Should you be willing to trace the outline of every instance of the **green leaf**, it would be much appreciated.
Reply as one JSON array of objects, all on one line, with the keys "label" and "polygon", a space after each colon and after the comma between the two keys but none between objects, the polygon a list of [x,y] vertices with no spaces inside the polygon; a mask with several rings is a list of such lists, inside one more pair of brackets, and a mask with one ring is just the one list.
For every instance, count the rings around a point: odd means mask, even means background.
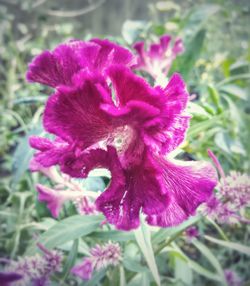
[{"label": "green leaf", "polygon": [[175,256],[175,276],[176,280],[181,280],[186,285],[192,285],[193,276],[192,273],[192,269],[190,269],[187,262],[183,259],[178,256]]},{"label": "green leaf", "polygon": [[184,36],[185,38],[189,38],[196,34],[200,30],[204,27],[207,21],[211,19],[211,16],[218,12],[220,10],[220,6],[211,4],[205,4],[203,5],[197,5],[192,9],[190,11],[186,17],[185,18],[182,24],[184,27]]},{"label": "green leaf", "polygon": [[212,127],[216,124],[219,125],[221,121],[220,119],[224,116],[225,116],[225,113],[215,116],[214,115],[211,119],[196,123],[192,123],[192,122],[187,134],[188,140],[189,140],[193,137],[197,136],[198,135],[202,132],[204,132],[208,129]]},{"label": "green leaf", "polygon": [[174,248],[169,247],[164,249],[164,251],[173,252],[179,255],[182,259],[186,260],[189,267],[202,276],[212,280],[221,281],[221,279],[217,274],[210,271],[206,269],[196,262],[192,260],[185,254],[182,251],[176,244],[174,244]]},{"label": "green leaf", "polygon": [[221,279],[224,283],[226,286],[226,283],[223,270],[219,262],[215,256],[209,249],[208,247],[207,247],[196,239],[193,239],[192,242],[193,245],[207,258],[216,271],[217,271],[218,275],[220,275]]},{"label": "green leaf", "polygon": [[80,240],[76,239],[73,244],[66,261],[64,265],[63,274],[61,279],[64,281],[65,281],[69,274],[71,269],[73,266],[75,262],[77,256],[79,241]]},{"label": "green leaf", "polygon": [[85,281],[82,283],[78,285],[82,286],[95,286],[99,285],[99,283],[104,277],[106,273],[106,269],[102,270],[101,270],[97,272],[95,272],[91,279],[92,280],[86,281]]},{"label": "green leaf", "polygon": [[161,285],[160,281],[160,277],[158,271],[152,246],[151,241],[150,232],[146,225],[141,222],[141,226],[136,230],[134,232],[137,243],[139,246],[142,252],[154,278],[157,284],[157,285]]},{"label": "green leaf", "polygon": [[204,238],[212,242],[230,249],[235,250],[244,254],[249,255],[250,255],[250,247],[233,242],[225,241],[214,238],[210,236],[205,235]]},{"label": "green leaf", "polygon": [[129,20],[125,21],[122,27],[122,35],[126,42],[131,45],[132,44],[148,29],[150,25],[148,22],[144,21],[136,21]]},{"label": "green leaf", "polygon": [[121,266],[119,267],[120,277],[120,286],[126,286],[127,284],[126,283],[126,279],[124,270],[123,266]]},{"label": "green leaf", "polygon": [[114,230],[111,230],[107,231],[98,231],[93,233],[92,236],[92,237],[97,238],[103,240],[124,241],[133,240],[134,240],[134,236],[132,232],[126,232]]},{"label": "green leaf", "polygon": [[27,135],[21,138],[17,147],[14,153],[13,160],[13,171],[12,184],[15,185],[20,181],[25,171],[28,169],[29,163],[31,159],[34,152],[34,150],[29,146],[29,142],[28,141],[30,136],[35,135],[40,135],[42,132],[42,128],[41,126],[37,126],[30,130]]},{"label": "green leaf", "polygon": [[247,91],[244,89],[239,87],[239,86],[232,84],[227,84],[229,85],[225,85],[221,87],[220,88],[219,90],[227,94],[229,94],[244,100],[247,100]]},{"label": "green leaf", "polygon": [[190,41],[190,42],[185,44],[186,49],[185,50],[184,54],[177,59],[178,71],[181,73],[185,80],[187,80],[189,76],[189,74],[194,67],[194,65],[196,61],[199,57],[202,50],[206,32],[205,30],[200,30]]},{"label": "green leaf", "polygon": [[240,74],[232,76],[231,76],[225,79],[218,83],[217,82],[217,87],[220,87],[226,84],[227,83],[233,82],[239,80],[250,80],[250,73],[242,73],[244,74]]},{"label": "green leaf", "polygon": [[196,217],[192,217],[180,225],[176,227],[166,228],[162,228],[158,231],[152,235],[152,244],[155,245],[165,240],[166,240],[166,238],[172,237],[179,233],[180,232],[182,232],[187,228],[196,223],[200,220],[200,217],[198,216],[194,216]]},{"label": "green leaf", "polygon": [[143,266],[138,262],[133,259],[129,258],[124,258],[123,260],[123,264],[126,269],[133,272],[144,272],[148,270],[145,266]]},{"label": "green leaf", "polygon": [[187,109],[188,113],[190,113],[195,116],[204,116],[205,119],[213,117],[208,113],[203,107],[196,103],[190,101],[188,104]]},{"label": "green leaf", "polygon": [[[100,224],[103,220],[103,216],[87,216],[76,215],[69,217],[60,221],[45,232],[39,237],[39,242],[49,249],[52,249],[57,246],[64,244],[69,241],[74,240],[80,237],[85,236],[94,231],[98,228]],[[34,254],[37,250],[36,246],[34,243],[28,250],[28,255]]]},{"label": "green leaf", "polygon": [[135,276],[132,279],[128,284],[128,286],[150,286],[150,280],[149,273],[147,272],[142,272],[144,273],[139,273]]}]

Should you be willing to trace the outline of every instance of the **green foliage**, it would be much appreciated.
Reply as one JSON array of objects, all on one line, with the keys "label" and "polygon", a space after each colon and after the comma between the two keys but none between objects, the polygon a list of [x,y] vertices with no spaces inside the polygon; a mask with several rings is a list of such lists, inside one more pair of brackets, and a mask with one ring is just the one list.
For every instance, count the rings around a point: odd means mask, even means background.
[{"label": "green foliage", "polygon": [[[134,233],[119,231],[108,225],[101,225],[104,219],[101,215],[85,216],[77,215],[74,206],[67,204],[58,220],[52,219],[46,206],[38,201],[34,186],[39,182],[49,183],[44,177],[28,172],[28,165],[33,152],[28,143],[29,135],[40,135],[42,131],[41,118],[46,100],[52,90],[41,86],[27,84],[25,77],[28,62],[42,50],[49,49],[70,38],[88,39],[101,34],[86,30],[80,17],[70,17],[72,10],[67,17],[59,16],[66,6],[56,7],[55,1],[14,1],[3,1],[0,5],[0,40],[2,44],[0,48],[0,122],[0,162],[1,166],[0,199],[0,256],[15,259],[20,256],[31,255],[39,252],[35,242],[40,242],[49,249],[59,248],[65,256],[62,271],[52,278],[52,285],[99,285],[142,286],[169,285],[173,286],[190,285],[225,285],[224,269],[229,268],[237,271],[247,286],[250,280],[249,267],[250,250],[249,245],[250,230],[248,224],[220,225],[197,215],[177,227],[162,229],[148,227],[144,225]],[[148,9],[152,17],[148,20],[126,20],[121,30],[121,35],[112,38],[117,41],[128,45],[129,49],[136,40],[144,40],[148,43],[167,33],[182,37],[185,45],[185,52],[173,62],[170,75],[175,71],[180,72],[186,81],[193,99],[187,108],[192,117],[186,140],[179,150],[178,157],[208,160],[207,149],[209,148],[217,155],[225,171],[233,170],[249,173],[249,162],[250,146],[249,142],[250,110],[249,100],[250,60],[248,21],[250,9],[248,3],[236,6],[233,1],[220,0],[210,1],[188,1],[162,1],[151,3]],[[70,272],[71,267],[88,255],[91,247],[98,243],[103,244],[110,240],[118,242],[122,249],[123,259],[119,266],[96,271],[90,281],[84,282],[73,276]],[[81,184],[95,192],[104,189],[108,180],[103,172],[97,179],[90,178]],[[193,225],[198,226],[200,237],[189,241],[184,230]],[[98,5],[105,1],[89,1]],[[106,37],[109,32],[105,32],[101,37]],[[249,209],[246,213],[250,219]],[[109,15],[105,15],[105,22]]]}]

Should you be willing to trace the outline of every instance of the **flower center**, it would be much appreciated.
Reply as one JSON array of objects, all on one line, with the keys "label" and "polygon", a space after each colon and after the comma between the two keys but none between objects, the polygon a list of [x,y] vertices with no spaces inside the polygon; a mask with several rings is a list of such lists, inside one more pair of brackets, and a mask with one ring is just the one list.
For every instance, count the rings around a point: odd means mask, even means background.
[{"label": "flower center", "polygon": [[131,126],[127,125],[126,125],[124,126],[123,126],[116,128],[112,134],[112,143],[118,152],[125,152],[128,148],[135,136],[136,136],[135,131]]}]

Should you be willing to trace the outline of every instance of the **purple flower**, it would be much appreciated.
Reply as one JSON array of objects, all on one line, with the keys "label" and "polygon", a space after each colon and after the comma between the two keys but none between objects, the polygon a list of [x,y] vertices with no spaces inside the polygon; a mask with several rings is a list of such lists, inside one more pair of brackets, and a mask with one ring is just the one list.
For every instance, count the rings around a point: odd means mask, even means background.
[{"label": "purple flower", "polygon": [[217,158],[210,149],[208,153],[213,160],[216,166],[221,177],[220,181],[217,185],[217,191],[206,203],[204,212],[214,219],[221,223],[234,223],[240,221],[249,223],[250,221],[243,216],[241,211],[250,204],[250,179],[249,175],[240,173],[235,171],[230,171],[229,175],[225,175],[224,171]]},{"label": "purple flower", "polygon": [[75,202],[76,207],[79,214],[86,215],[95,214],[97,213],[96,206],[93,202],[92,202],[86,197],[83,197],[76,199]]},{"label": "purple flower", "polygon": [[[168,159],[167,155],[174,150],[183,142],[189,122],[190,116],[185,113],[188,97],[185,84],[178,74],[173,75],[165,88],[158,86],[153,88],[142,78],[134,74],[129,67],[134,58],[130,52],[112,43],[113,47],[109,54],[111,59],[105,61],[99,54],[85,57],[71,46],[71,51],[84,59],[85,66],[80,69],[74,69],[74,75],[70,74],[70,82],[56,76],[53,81],[58,83],[55,93],[49,97],[44,114],[43,121],[46,131],[57,136],[54,141],[39,137],[31,138],[31,145],[39,152],[34,156],[38,162],[47,167],[54,165],[59,165],[62,171],[73,177],[80,178],[86,178],[91,170],[98,168],[105,168],[109,170],[112,176],[111,181],[106,190],[97,198],[96,203],[97,210],[103,212],[109,223],[114,224],[118,229],[129,230],[139,227],[139,216],[140,210],[144,213],[149,224],[163,227],[177,225],[195,213],[196,208],[202,203],[208,200],[217,181],[216,172],[210,164],[203,162],[184,162]],[[34,70],[31,66],[28,76],[35,80],[36,76],[45,64],[38,55],[39,60],[33,60],[37,63],[34,76]],[[59,71],[64,75],[71,67],[69,63]],[[91,60],[93,56],[95,64],[86,63],[87,59]],[[43,70],[40,75],[46,75]],[[59,47],[64,50],[64,45]],[[51,67],[51,71],[57,67]]]},{"label": "purple flower", "polygon": [[60,212],[63,205],[66,201],[74,201],[83,197],[83,192],[76,191],[66,190],[61,191],[49,188],[40,184],[37,184],[36,188],[38,193],[38,200],[42,202],[46,202],[48,208],[53,216],[53,217],[57,218],[58,217]]},{"label": "purple flower", "polygon": [[229,269],[225,269],[224,272],[225,278],[228,285],[229,286],[240,286],[242,285],[242,281],[236,272],[233,271]]},{"label": "purple flower", "polygon": [[97,271],[101,269],[106,268],[111,265],[116,267],[119,263],[121,259],[121,250],[119,245],[120,244],[116,243],[109,242],[104,245],[97,245],[90,250],[90,252],[91,256],[89,257],[84,258],[83,262],[80,264],[73,267],[71,271],[74,274],[84,280],[88,280],[91,279],[94,269],[98,270]]},{"label": "purple flower", "polygon": [[[10,285],[22,286],[31,285],[38,286],[44,286],[48,285],[49,277],[50,279],[51,274],[57,271],[60,271],[61,267],[62,259],[63,258],[61,253],[55,250],[50,251],[40,244],[37,246],[43,251],[43,255],[37,254],[33,256],[21,258],[17,261],[10,261],[8,265],[5,267],[3,275],[6,277],[12,277],[19,281],[14,282]],[[16,275],[13,277],[13,273]]]},{"label": "purple flower", "polygon": [[5,272],[0,272],[0,281],[2,286],[3,286],[13,285],[13,283],[21,279],[22,279],[22,275],[14,272],[4,273]]},{"label": "purple flower", "polygon": [[168,73],[173,62],[177,55],[183,53],[184,49],[183,43],[181,39],[179,38],[176,39],[172,47],[170,45],[173,38],[169,35],[165,35],[160,38],[160,43],[154,43],[149,46],[148,50],[145,50],[145,42],[138,42],[134,44],[134,48],[137,52],[138,56],[137,57],[137,64],[133,68],[144,71],[151,75],[155,79],[162,75],[166,77]]},{"label": "purple flower", "polygon": [[196,238],[199,236],[199,231],[197,227],[196,226],[192,226],[188,228],[187,228],[185,232],[186,235],[189,240],[193,240],[191,239]]},{"label": "purple flower", "polygon": [[135,58],[128,50],[113,43],[107,40],[93,39],[91,41],[85,42],[78,40],[74,40],[60,45],[51,52],[49,51],[45,51],[34,59],[29,66],[29,70],[27,76],[28,81],[32,82],[36,82],[56,88],[58,85],[71,85],[76,74],[81,70],[87,70],[105,73],[105,68],[111,64],[121,64],[131,66],[135,64]]},{"label": "purple flower", "polygon": [[72,273],[77,276],[84,280],[90,280],[92,276],[94,268],[92,259],[90,258],[85,258],[81,264],[77,265],[76,266],[72,268],[71,273]]}]

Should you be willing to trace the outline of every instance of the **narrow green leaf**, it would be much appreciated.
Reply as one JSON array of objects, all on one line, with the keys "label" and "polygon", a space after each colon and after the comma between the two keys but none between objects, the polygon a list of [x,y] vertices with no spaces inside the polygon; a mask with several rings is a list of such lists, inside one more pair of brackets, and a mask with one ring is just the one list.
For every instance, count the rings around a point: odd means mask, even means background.
[{"label": "narrow green leaf", "polygon": [[192,239],[192,244],[206,257],[217,272],[220,275],[221,279],[226,286],[226,283],[223,270],[219,262],[213,253],[203,244],[199,241],[195,239],[193,241]]},{"label": "narrow green leaf", "polygon": [[132,232],[127,232],[114,230],[111,230],[107,231],[98,231],[93,233],[92,236],[92,237],[97,238],[103,240],[124,241],[133,240],[134,240],[134,236]]},{"label": "narrow green leaf", "polygon": [[227,84],[229,85],[225,85],[221,87],[220,86],[220,91],[225,92],[223,93],[229,94],[244,100],[247,100],[247,91],[244,89],[243,89],[236,85],[232,84]]},{"label": "narrow green leaf", "polygon": [[79,242],[79,241],[80,240],[76,239],[73,244],[66,261],[64,266],[62,278],[62,281],[65,281],[69,274],[71,269],[73,266],[75,262],[77,255],[78,248]]},{"label": "narrow green leaf", "polygon": [[119,267],[120,277],[120,286],[126,286],[127,284],[126,283],[125,272],[123,266],[121,266]]},{"label": "narrow green leaf", "polygon": [[[87,216],[75,215],[60,221],[45,232],[40,236],[39,241],[41,243],[46,247],[52,249],[57,246],[64,244],[69,241],[74,240],[80,237],[85,236],[97,229],[103,219],[103,216]],[[36,246],[34,243],[28,250],[28,255],[34,254],[37,250]]]},{"label": "narrow green leaf", "polygon": [[196,223],[200,220],[200,217],[198,216],[194,216],[196,217],[191,217],[191,218],[180,225],[176,227],[166,228],[162,228],[158,231],[152,235],[152,244],[155,245],[163,241],[167,238],[174,236],[178,233],[183,231],[190,226]]},{"label": "narrow green leaf", "polygon": [[141,227],[134,231],[134,232],[137,243],[139,246],[151,271],[154,278],[157,284],[157,285],[161,285],[160,281],[160,277],[158,271],[152,246],[151,241],[151,237],[150,232],[146,225],[141,222]]},{"label": "narrow green leaf", "polygon": [[29,142],[28,141],[30,136],[33,135],[38,135],[42,133],[42,128],[41,126],[37,126],[30,130],[27,135],[21,138],[17,147],[14,153],[13,160],[13,171],[12,184],[15,185],[20,181],[24,173],[28,168],[30,160],[34,152],[34,150],[29,146]]},{"label": "narrow green leaf", "polygon": [[85,281],[78,286],[95,286],[99,285],[99,283],[104,277],[106,273],[106,269],[102,269],[104,270],[101,270],[97,272],[95,272],[91,279],[92,280],[86,281]]},{"label": "narrow green leaf", "polygon": [[147,272],[142,272],[144,273],[139,273],[135,276],[132,279],[128,284],[128,286],[150,286],[150,280],[149,273]]},{"label": "narrow green leaf", "polygon": [[245,74],[240,74],[232,76],[229,77],[225,79],[218,83],[217,82],[217,87],[220,87],[228,83],[239,80],[250,80],[250,73],[243,73]]},{"label": "narrow green leaf", "polygon": [[174,245],[174,249],[170,247],[164,249],[164,251],[174,252],[178,254],[182,259],[186,260],[189,267],[202,276],[203,276],[209,279],[217,281],[221,281],[221,277],[216,274],[206,269],[196,262],[192,260],[185,254],[182,251],[175,243]]},{"label": "narrow green leaf", "polygon": [[143,266],[138,262],[133,259],[129,258],[124,258],[123,260],[123,264],[126,269],[133,272],[144,272],[148,270],[145,266]]},{"label": "narrow green leaf", "polygon": [[193,276],[192,274],[192,270],[188,265],[187,261],[183,259],[178,256],[175,256],[175,277],[177,281],[180,280],[186,285],[192,285]]},{"label": "narrow green leaf", "polygon": [[193,68],[196,61],[199,57],[200,53],[201,53],[206,33],[206,31],[204,30],[200,30],[190,41],[190,42],[185,44],[186,48],[184,54],[177,59],[178,63],[179,71],[181,73],[185,80],[187,80],[189,76],[189,74]]},{"label": "narrow green leaf", "polygon": [[250,255],[250,247],[233,242],[225,241],[214,238],[210,236],[205,235],[204,238],[219,245],[232,249],[247,255]]}]

